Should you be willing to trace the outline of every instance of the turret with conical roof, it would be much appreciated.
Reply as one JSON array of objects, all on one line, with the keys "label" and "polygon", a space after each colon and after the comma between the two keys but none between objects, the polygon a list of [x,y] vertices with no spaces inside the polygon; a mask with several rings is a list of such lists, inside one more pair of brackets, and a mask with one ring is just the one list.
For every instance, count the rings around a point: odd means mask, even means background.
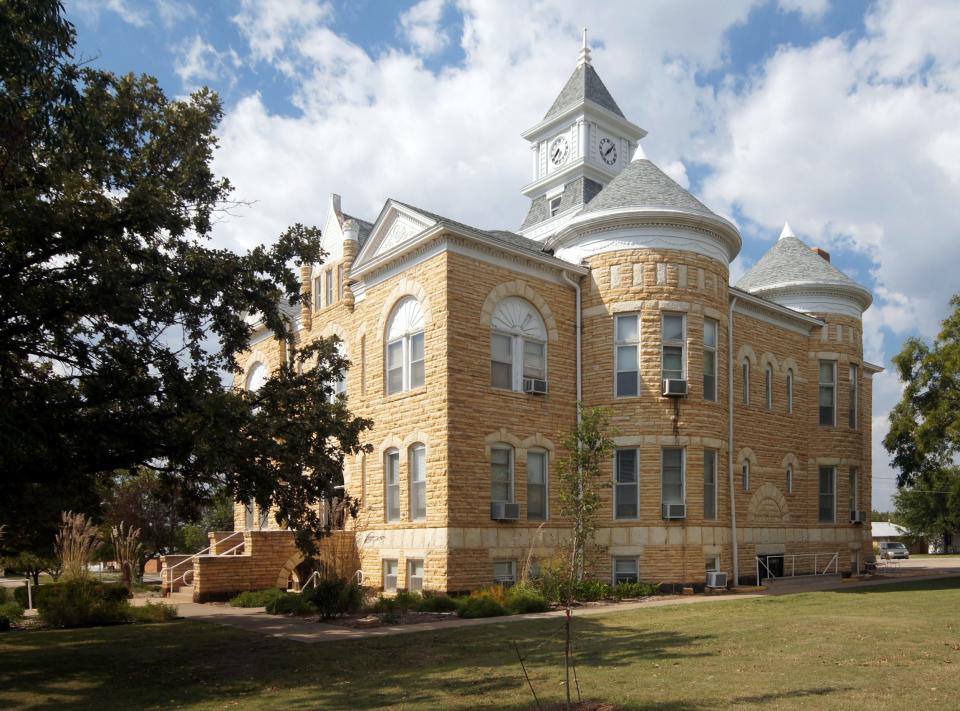
[{"label": "turret with conical roof", "polygon": [[850,278],[830,263],[828,254],[822,250],[814,250],[796,236],[786,222],[777,242],[740,280],[736,286],[745,291],[764,297],[782,305],[807,313],[833,313],[860,318],[872,301],[871,291]]}]

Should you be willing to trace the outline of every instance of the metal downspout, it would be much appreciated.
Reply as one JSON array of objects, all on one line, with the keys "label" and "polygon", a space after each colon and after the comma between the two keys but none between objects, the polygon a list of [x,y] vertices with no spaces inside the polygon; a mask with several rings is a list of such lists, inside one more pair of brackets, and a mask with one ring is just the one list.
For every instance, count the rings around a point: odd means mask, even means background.
[{"label": "metal downspout", "polygon": [[[581,290],[579,279],[575,279],[571,278],[568,272],[564,271],[562,275],[565,281],[575,288],[576,314],[576,396],[578,404],[582,402],[581,349]],[[579,407],[578,406],[577,416],[579,424],[580,416]]]},{"label": "metal downspout", "polygon": [[734,432],[734,385],[733,366],[734,322],[733,315],[737,297],[733,296],[729,306],[728,321],[728,474],[731,520],[733,571],[734,588],[740,585],[736,514],[735,489],[733,466]]}]

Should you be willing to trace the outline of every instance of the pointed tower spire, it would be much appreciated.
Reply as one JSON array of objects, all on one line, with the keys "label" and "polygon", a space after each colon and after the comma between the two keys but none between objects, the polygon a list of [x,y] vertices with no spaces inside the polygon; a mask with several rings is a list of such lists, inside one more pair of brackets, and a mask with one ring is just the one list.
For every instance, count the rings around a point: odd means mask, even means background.
[{"label": "pointed tower spire", "polygon": [[793,231],[788,222],[785,222],[782,230],[779,237],[780,240],[790,237],[796,237]]},{"label": "pointed tower spire", "polygon": [[583,34],[582,47],[577,66],[590,65],[591,63],[590,51],[587,39],[587,28],[583,28]]}]

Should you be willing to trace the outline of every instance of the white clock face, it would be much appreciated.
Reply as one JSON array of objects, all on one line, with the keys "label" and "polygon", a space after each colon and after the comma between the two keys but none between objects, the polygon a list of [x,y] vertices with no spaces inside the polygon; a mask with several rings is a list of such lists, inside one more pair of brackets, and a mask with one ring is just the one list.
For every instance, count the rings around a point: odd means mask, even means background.
[{"label": "white clock face", "polygon": [[562,164],[566,159],[569,147],[567,139],[562,136],[557,138],[552,142],[549,153],[551,162],[556,166]]},{"label": "white clock face", "polygon": [[616,163],[617,157],[617,153],[616,146],[612,140],[605,137],[600,140],[599,145],[599,152],[602,159],[607,165],[612,165]]}]

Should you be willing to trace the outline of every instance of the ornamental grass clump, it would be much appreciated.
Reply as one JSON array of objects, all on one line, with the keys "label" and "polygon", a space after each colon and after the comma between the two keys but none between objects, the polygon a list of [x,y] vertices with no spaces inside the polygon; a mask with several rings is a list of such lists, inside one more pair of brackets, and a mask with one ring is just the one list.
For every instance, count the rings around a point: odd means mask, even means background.
[{"label": "ornamental grass clump", "polygon": [[122,520],[119,525],[111,528],[111,540],[115,558],[120,567],[123,582],[128,591],[132,591],[134,575],[138,567],[140,556],[142,552],[142,545],[140,541],[140,529],[130,526],[125,528]]},{"label": "ornamental grass clump", "polygon": [[59,530],[55,538],[55,549],[62,573],[63,581],[79,580],[89,576],[89,567],[97,547],[100,542],[100,537],[97,527],[83,513],[62,512],[62,522]]}]

